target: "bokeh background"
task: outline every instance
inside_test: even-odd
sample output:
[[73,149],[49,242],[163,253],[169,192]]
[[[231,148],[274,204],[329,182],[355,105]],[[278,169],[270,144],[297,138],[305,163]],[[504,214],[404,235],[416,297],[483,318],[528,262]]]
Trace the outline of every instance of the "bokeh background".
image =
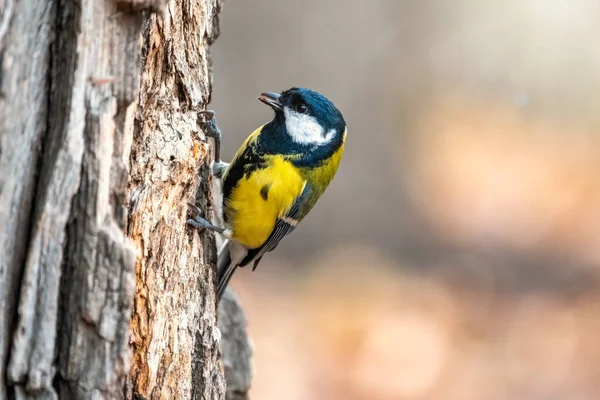
[[335,181],[299,229],[263,260],[257,271],[239,270],[232,283],[245,305],[254,346],[255,374],[252,398],[262,400],[342,399],[346,400],[429,399],[600,399],[600,132],[600,3],[596,0],[455,0],[451,1],[349,0],[227,0],[221,15],[221,36],[213,47],[214,91],[212,104],[224,135],[223,156],[230,158],[250,131],[271,118],[271,111],[255,99],[260,92],[305,85],[331,98],[345,115],[349,131],[345,156]]

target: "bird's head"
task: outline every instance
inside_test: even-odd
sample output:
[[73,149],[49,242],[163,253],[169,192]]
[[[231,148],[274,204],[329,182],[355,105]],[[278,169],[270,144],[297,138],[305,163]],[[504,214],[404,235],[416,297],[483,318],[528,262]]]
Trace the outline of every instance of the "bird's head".
[[341,113],[330,100],[318,93],[304,88],[292,88],[281,93],[262,93],[257,99],[272,107],[276,114],[273,122],[284,124],[286,132],[295,143],[303,145],[319,145],[328,143],[344,134],[346,125]]

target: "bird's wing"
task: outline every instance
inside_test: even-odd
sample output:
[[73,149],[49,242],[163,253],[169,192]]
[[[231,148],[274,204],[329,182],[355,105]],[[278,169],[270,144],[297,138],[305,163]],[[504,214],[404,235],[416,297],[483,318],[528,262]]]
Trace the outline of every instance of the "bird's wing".
[[228,199],[231,195],[231,193],[241,178],[246,174],[250,173],[255,169],[261,168],[264,161],[263,156],[257,149],[257,139],[262,129],[262,125],[252,133],[238,150],[234,156],[231,162],[223,173],[222,181],[223,183],[223,193],[224,199]]
[[248,264],[254,261],[253,270],[257,267],[263,255],[268,252],[274,250],[282,239],[293,231],[299,222],[300,211],[302,206],[308,197],[311,189],[309,184],[306,183],[302,192],[296,199],[293,205],[285,215],[278,218],[272,232],[264,244],[258,248],[250,250],[241,264],[243,266]]

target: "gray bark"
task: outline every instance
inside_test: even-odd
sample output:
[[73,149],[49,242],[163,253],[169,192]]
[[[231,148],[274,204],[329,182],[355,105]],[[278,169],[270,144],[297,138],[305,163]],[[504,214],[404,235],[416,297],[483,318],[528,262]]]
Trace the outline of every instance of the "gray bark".
[[227,385],[227,400],[244,400],[248,399],[248,392],[250,388],[253,375],[253,371],[251,363],[252,351],[251,345],[247,333],[247,324],[246,317],[242,309],[238,298],[229,287],[225,292],[219,306],[219,324],[222,334],[222,340],[221,347]]
[[[210,211],[207,143],[197,137],[196,111],[204,108],[210,97],[209,43],[217,36],[218,0],[172,0],[167,7],[158,0],[0,0],[0,222],[0,400],[11,394],[18,398],[118,398],[140,394],[149,398],[224,398],[225,382],[221,366],[212,267],[215,258],[214,238],[206,233],[200,236],[185,227],[185,202],[193,199]],[[151,10],[159,10],[149,21]]]
[[10,348],[20,284],[28,248],[27,244],[37,180],[40,167],[42,144],[46,131],[48,108],[48,68],[50,57],[51,34],[55,17],[53,6],[44,0],[37,1],[30,7],[8,0],[0,4],[0,128],[0,250],[0,398],[6,398],[6,365]]

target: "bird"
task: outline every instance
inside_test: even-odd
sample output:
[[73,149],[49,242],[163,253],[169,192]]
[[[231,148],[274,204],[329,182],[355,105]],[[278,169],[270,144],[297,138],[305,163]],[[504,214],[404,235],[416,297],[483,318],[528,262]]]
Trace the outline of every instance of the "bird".
[[323,194],[336,174],[342,158],[347,134],[346,123],[342,114],[334,104],[322,94],[306,88],[294,87],[279,93],[269,92],[261,93],[258,99],[274,111],[273,119],[261,126],[248,136],[230,163],[222,162],[220,152],[221,133],[212,110],[202,111],[206,119],[201,126],[207,136],[213,138],[215,153],[212,167],[213,175],[221,180],[223,226],[215,226],[201,216],[201,210],[193,204],[189,204],[191,212],[187,224],[201,231],[206,229],[220,234],[225,240],[218,253],[217,268],[218,281],[217,292],[217,302],[221,298],[236,268],[252,264],[253,272],[265,254],[274,250],[283,238],[289,235],[307,215]]

